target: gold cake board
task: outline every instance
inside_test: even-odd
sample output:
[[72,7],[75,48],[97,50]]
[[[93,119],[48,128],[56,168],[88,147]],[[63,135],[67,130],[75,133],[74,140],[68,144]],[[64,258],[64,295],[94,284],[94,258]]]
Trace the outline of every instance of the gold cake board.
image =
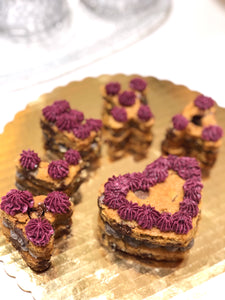
[[[212,170],[209,178],[204,181],[203,202],[202,215],[194,245],[187,258],[179,264],[157,263],[147,261],[140,261],[129,256],[125,258],[107,250],[100,245],[96,236],[98,211],[97,202],[97,195],[99,186],[112,176],[135,171],[143,171],[144,167],[160,155],[160,145],[173,115],[181,111],[188,101],[193,100],[198,93],[190,90],[183,86],[179,86],[167,81],[163,81],[152,77],[146,77],[149,86],[148,95],[151,109],[157,119],[153,128],[154,139],[149,151],[147,159],[135,163],[130,155],[113,163],[107,158],[105,145],[103,149],[103,154],[100,167],[88,182],[84,183],[81,188],[82,202],[75,206],[71,235],[57,242],[52,258],[52,267],[45,272],[38,274],[32,271],[25,263],[18,252],[6,241],[4,236],[0,234],[0,258],[8,275],[16,277],[18,285],[25,291],[30,291],[35,299],[88,299],[96,297],[98,299],[141,299],[151,297],[151,299],[168,299],[174,296],[178,296],[194,288],[198,295],[203,291],[205,282],[223,273],[225,269],[225,221],[224,217],[225,203],[224,167],[225,163],[225,145],[223,144],[215,166]],[[64,87],[59,87],[50,93],[43,95],[36,101],[29,104],[25,110],[18,113],[13,121],[6,125],[3,133],[0,137],[0,196],[5,195],[10,189],[15,188],[15,159],[23,149],[32,149],[43,156],[42,135],[39,124],[42,108],[56,100],[65,99],[69,101],[72,107],[84,112],[87,118],[100,118],[102,102],[99,90],[100,85],[110,81],[118,81],[122,83],[123,89],[127,87],[129,80],[136,75],[128,76],[120,74],[114,76],[104,75],[97,78],[87,78],[80,82],[73,82]],[[225,129],[225,110],[219,107],[216,114],[219,125]]]

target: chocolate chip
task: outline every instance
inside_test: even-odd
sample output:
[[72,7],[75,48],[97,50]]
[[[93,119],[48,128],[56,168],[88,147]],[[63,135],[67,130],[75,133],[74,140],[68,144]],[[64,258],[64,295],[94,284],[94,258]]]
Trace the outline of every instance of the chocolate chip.
[[146,191],[138,190],[133,193],[137,196],[135,197],[138,197],[140,199],[144,200],[145,199],[149,196],[149,191]]
[[193,123],[198,126],[201,126],[202,124],[201,119],[202,121],[202,116],[200,115],[197,115],[193,116],[193,117],[191,121]]

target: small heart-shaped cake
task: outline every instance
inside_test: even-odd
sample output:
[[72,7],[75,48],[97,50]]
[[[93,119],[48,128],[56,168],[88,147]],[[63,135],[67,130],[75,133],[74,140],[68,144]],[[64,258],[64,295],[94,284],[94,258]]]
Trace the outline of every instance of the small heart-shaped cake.
[[104,140],[108,145],[108,154],[111,160],[119,159],[127,154],[131,154],[136,161],[146,157],[147,151],[152,141],[153,137],[151,129],[154,123],[154,117],[147,100],[147,83],[144,79],[136,77],[129,82],[129,87],[126,91],[121,91],[121,86],[119,82],[110,82],[104,86],[102,88],[101,92],[103,100],[103,109],[102,113],[103,127],[103,136]]
[[99,211],[99,227],[100,239],[103,244],[122,251],[129,254],[160,260],[164,260],[175,261],[183,259],[188,250],[192,247],[200,215],[200,210],[203,184],[201,182],[201,171],[198,163],[195,158],[185,157],[179,157],[171,155],[167,157],[161,157],[147,166],[143,172],[134,173],[110,177],[107,182],[101,187],[98,199]]
[[99,165],[99,159],[101,155],[101,136],[102,120],[90,118],[89,119],[85,118],[83,112],[71,108],[69,102],[65,100],[58,100],[43,108],[40,123],[43,135],[44,147],[46,151],[46,156],[50,159],[56,159],[63,158],[65,152],[70,149],[75,150],[79,152],[88,169],[96,169]]
[[29,267],[34,270],[40,272],[46,270],[50,265],[50,261],[54,246],[54,240],[65,234],[69,234],[72,223],[73,205],[66,194],[60,191],[54,191],[46,195],[33,196],[29,191],[23,191],[12,189],[0,200],[0,211],[2,230],[7,239],[20,253],[22,257]]
[[222,128],[217,125],[215,114],[216,108],[216,102],[210,98],[203,95],[199,95],[184,108],[183,113],[172,116],[172,126],[167,131],[165,138],[162,143],[162,153],[166,155],[170,154],[174,155],[195,157],[199,161],[203,176],[207,177],[216,160],[221,143],[223,132]]
[[78,151],[70,149],[64,154],[64,159],[56,160],[49,162],[44,161],[39,158],[38,154],[31,150],[23,150],[16,162],[16,185],[18,189],[22,190],[26,190],[30,191],[34,195],[45,195],[53,191],[62,191],[66,193],[70,198],[73,203],[79,202],[80,198],[79,188],[86,178],[86,172],[84,169],[84,163]]

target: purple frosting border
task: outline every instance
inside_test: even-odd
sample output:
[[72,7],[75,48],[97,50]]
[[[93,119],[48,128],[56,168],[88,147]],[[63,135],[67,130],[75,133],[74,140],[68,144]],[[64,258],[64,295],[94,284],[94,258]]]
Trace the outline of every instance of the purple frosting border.
[[[179,157],[170,155],[166,158],[164,157],[160,157],[155,161],[148,165],[142,173],[136,173],[114,176],[108,179],[104,186],[105,188],[103,202],[108,207],[117,211],[121,219],[129,221],[136,221],[139,226],[144,229],[151,229],[153,226],[164,232],[172,231],[178,234],[187,234],[192,228],[192,218],[196,217],[199,212],[198,205],[201,199],[201,192],[203,185],[201,182],[201,171],[198,163],[195,158],[185,157]],[[138,204],[127,201],[126,196],[129,190],[136,191],[140,190],[145,191],[158,183],[165,181],[168,175],[168,170],[170,169],[174,170],[179,176],[185,180],[183,187],[184,193],[184,197],[182,203],[181,201],[179,210],[173,214],[158,211],[153,207],[144,204],[140,207]]]

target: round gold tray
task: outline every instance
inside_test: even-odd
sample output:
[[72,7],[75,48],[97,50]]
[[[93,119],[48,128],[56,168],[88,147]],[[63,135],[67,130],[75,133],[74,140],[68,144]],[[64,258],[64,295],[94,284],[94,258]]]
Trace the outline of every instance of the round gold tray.
[[[160,145],[172,116],[181,111],[188,101],[194,99],[198,93],[190,90],[183,86],[179,86],[167,81],[161,81],[152,77],[146,77],[149,88],[148,94],[150,105],[156,119],[154,127],[154,141],[149,150],[148,158],[136,163],[129,156],[118,161],[111,163],[107,157],[104,146],[100,167],[88,182],[81,186],[82,202],[75,207],[71,235],[57,243],[52,258],[52,267],[44,273],[38,274],[30,269],[21,258],[20,254],[6,241],[4,236],[0,234],[0,259],[4,264],[7,274],[17,278],[18,285],[25,291],[30,291],[35,299],[87,299],[95,297],[99,299],[141,299],[151,296],[153,300],[162,297],[168,299],[192,288],[223,272],[225,268],[225,221],[224,217],[225,203],[224,167],[225,163],[225,145],[223,144],[216,164],[211,173],[210,178],[204,181],[204,187],[202,217],[200,223],[194,246],[191,250],[188,258],[179,264],[159,263],[140,261],[131,257],[123,257],[109,251],[101,246],[96,237],[98,207],[97,209],[97,194],[99,186],[106,181],[108,177],[134,171],[142,171],[146,165],[155,159],[160,155]],[[80,82],[73,82],[64,87],[56,88],[53,92],[41,96],[37,101],[30,103],[24,111],[18,113],[13,121],[6,126],[4,132],[0,137],[0,190],[1,196],[5,195],[11,188],[15,188],[14,182],[15,172],[15,159],[23,149],[32,149],[43,155],[41,133],[39,122],[42,108],[56,100],[65,99],[69,101],[72,107],[83,111],[86,117],[100,117],[102,102],[99,91],[99,86],[111,80],[121,82],[124,90],[132,76],[118,75],[113,76],[105,75],[96,78],[88,78]],[[217,116],[218,123],[225,129],[225,110],[218,107]]]

